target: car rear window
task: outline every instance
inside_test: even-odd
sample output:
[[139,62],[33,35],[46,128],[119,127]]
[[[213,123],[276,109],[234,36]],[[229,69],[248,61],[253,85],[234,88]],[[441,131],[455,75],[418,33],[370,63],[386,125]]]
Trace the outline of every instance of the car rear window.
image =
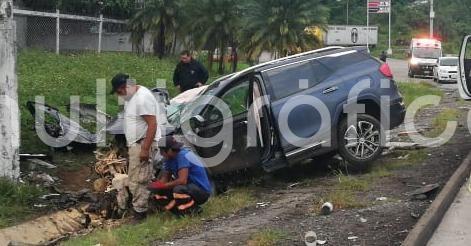
[[280,99],[314,86],[320,83],[332,74],[331,70],[330,70],[320,63],[314,60],[315,61],[308,61],[270,70],[266,73],[269,79],[269,84],[271,88],[273,97],[276,99]]

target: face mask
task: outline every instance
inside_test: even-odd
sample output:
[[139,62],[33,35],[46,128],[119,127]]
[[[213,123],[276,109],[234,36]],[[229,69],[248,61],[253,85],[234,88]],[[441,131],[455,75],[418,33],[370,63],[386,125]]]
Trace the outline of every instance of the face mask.
[[136,90],[128,86],[126,89],[126,95],[124,96],[120,96],[123,100],[128,101],[132,98],[136,91]]
[[131,99],[133,95],[127,95],[125,96],[119,96],[125,101],[130,101],[130,99]]

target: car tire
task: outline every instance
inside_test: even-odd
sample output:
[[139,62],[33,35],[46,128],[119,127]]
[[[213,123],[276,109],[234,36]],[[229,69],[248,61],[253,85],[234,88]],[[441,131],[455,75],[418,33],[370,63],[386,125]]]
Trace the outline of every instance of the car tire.
[[414,76],[413,72],[409,69],[408,74],[409,79],[410,78],[414,78]]
[[354,167],[360,167],[362,168],[369,163],[379,158],[382,152],[381,140],[383,136],[380,122],[375,117],[365,114],[358,114],[355,125],[349,125],[346,117],[342,119],[339,126],[338,139],[338,151],[341,157]]

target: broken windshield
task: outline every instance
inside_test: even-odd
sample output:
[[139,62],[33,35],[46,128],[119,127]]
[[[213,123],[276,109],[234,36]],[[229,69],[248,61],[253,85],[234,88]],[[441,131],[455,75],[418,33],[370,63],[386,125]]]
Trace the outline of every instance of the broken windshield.
[[[167,116],[169,123],[176,127],[179,127],[181,123],[187,120],[193,116],[193,115],[198,114],[197,109],[201,109],[201,106],[204,106],[207,102],[206,97],[199,97],[202,95],[209,95],[211,96],[215,94],[217,88],[219,87],[220,83],[225,77],[224,77],[209,85],[209,86],[195,96],[190,94],[190,99],[183,102],[179,100],[172,100],[170,104],[167,108]],[[191,105],[191,107],[187,107],[187,105]]]

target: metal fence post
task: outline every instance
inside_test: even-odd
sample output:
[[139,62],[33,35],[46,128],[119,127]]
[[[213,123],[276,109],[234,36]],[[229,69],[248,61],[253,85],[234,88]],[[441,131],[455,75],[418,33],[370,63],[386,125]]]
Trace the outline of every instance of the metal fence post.
[[103,14],[100,14],[99,21],[99,30],[98,47],[98,53],[101,53],[102,46],[102,42],[103,26]]
[[0,38],[1,42],[0,49],[0,128],[2,133],[0,137],[0,147],[1,151],[0,158],[0,177],[4,177],[17,180],[20,174],[19,157],[20,133],[20,116],[18,102],[16,67],[16,26],[13,18],[13,4],[11,0],[0,0]]
[[59,54],[60,52],[60,10],[58,9],[56,9],[56,54]]

